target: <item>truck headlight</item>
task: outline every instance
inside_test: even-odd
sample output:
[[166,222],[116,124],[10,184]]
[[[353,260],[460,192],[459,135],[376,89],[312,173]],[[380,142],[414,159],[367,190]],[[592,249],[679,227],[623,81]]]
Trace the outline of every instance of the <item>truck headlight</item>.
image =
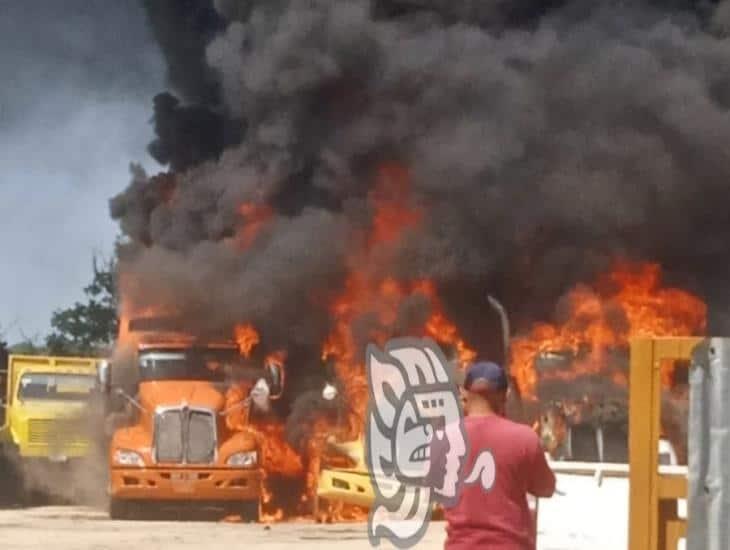
[[114,456],[114,461],[117,465],[128,466],[144,467],[145,465],[143,460],[140,454],[136,452],[128,450],[120,449],[115,451]]
[[257,465],[257,451],[250,451],[248,452],[241,452],[232,454],[227,460],[226,464],[230,466],[241,467],[249,467]]

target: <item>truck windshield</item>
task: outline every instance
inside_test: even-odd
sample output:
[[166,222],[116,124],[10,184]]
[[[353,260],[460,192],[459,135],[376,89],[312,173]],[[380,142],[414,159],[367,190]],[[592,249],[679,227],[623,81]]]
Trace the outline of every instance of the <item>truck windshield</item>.
[[96,377],[89,375],[58,373],[26,373],[21,376],[19,383],[17,396],[20,401],[29,400],[82,401],[87,400],[96,383]]
[[216,382],[224,382],[226,378],[226,371],[230,371],[230,367],[236,365],[239,360],[238,350],[191,350],[160,350],[141,353],[139,358],[140,374],[140,380],[192,380]]

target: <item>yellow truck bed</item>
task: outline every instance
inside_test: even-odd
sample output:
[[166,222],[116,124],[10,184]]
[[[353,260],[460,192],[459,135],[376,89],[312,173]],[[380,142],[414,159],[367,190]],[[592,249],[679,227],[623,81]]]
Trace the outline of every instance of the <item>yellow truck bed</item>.
[[1,374],[5,380],[5,393],[3,401],[4,421],[0,429],[0,443],[23,457],[49,458],[79,456],[85,455],[88,446],[81,423],[88,406],[85,396],[95,384],[98,365],[102,359],[91,358],[15,355],[9,355],[7,368]]

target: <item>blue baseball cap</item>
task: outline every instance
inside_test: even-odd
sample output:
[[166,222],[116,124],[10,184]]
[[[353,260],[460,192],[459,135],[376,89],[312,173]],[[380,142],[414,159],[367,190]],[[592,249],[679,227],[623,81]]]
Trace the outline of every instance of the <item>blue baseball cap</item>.
[[484,380],[498,390],[506,390],[508,387],[508,381],[506,372],[501,366],[493,362],[485,361],[474,363],[467,368],[463,382],[464,388],[468,390],[475,381],[480,380]]

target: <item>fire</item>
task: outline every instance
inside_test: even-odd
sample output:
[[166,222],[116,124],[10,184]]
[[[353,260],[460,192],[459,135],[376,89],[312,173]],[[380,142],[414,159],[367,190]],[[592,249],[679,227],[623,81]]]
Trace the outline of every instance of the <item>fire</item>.
[[266,359],[266,363],[274,364],[280,367],[284,367],[287,356],[286,351],[282,350],[278,350],[268,355]]
[[458,361],[459,367],[463,369],[476,358],[476,352],[468,346],[464,339],[460,337],[456,325],[446,317],[442,310],[442,306],[438,298],[435,287],[432,282],[425,280],[417,283],[417,288],[429,297],[434,306],[434,310],[427,322],[425,328],[426,334],[435,340],[454,347]]
[[[606,353],[611,349],[627,348],[631,338],[645,336],[684,336],[704,333],[706,321],[706,305],[698,298],[683,290],[661,287],[661,269],[658,264],[648,263],[632,264],[618,261],[612,270],[590,287],[580,285],[568,293],[566,320],[559,324],[541,323],[534,325],[528,334],[515,338],[512,344],[512,370],[523,395],[535,397],[537,379],[534,363],[540,353],[551,351],[587,352],[587,357],[579,362],[571,373],[562,372],[549,375],[573,378],[579,374],[596,374],[604,370]],[[626,384],[626,378],[623,373],[605,373],[617,383]]]
[[242,252],[249,249],[262,229],[272,218],[274,214],[273,210],[268,205],[250,202],[244,202],[239,208],[239,212],[244,219],[244,223],[237,233],[236,240]]
[[393,162],[388,162],[381,165],[378,170],[376,184],[370,198],[375,210],[369,244],[371,248],[380,244],[391,243],[398,240],[406,229],[417,226],[423,220],[421,211],[409,207],[410,187],[410,173],[403,165]]
[[[351,440],[362,436],[368,396],[364,365],[364,344],[370,341],[382,346],[389,338],[407,335],[429,336],[441,343],[454,346],[461,366],[477,355],[459,335],[456,325],[445,315],[434,284],[428,280],[402,281],[390,276],[377,275],[358,267],[368,265],[367,259],[376,247],[380,253],[393,251],[399,240],[407,230],[417,227],[424,220],[421,211],[410,204],[410,175],[408,169],[397,163],[384,163],[379,168],[375,187],[369,198],[374,211],[373,222],[364,250],[353,256],[352,263],[354,267],[346,280],[342,293],[330,304],[330,313],[335,326],[323,347],[323,358],[333,359],[336,373],[345,386],[346,400],[360,424],[348,434]],[[409,298],[421,298],[430,306],[430,315],[417,326],[406,326],[399,317],[401,305]],[[368,333],[356,332],[359,319],[368,318]]]
[[[459,365],[464,366],[477,355],[459,335],[456,326],[443,312],[433,284],[428,281],[403,282],[387,277],[369,285],[359,272],[350,277],[343,293],[333,304],[332,313],[336,321],[335,327],[323,349],[323,358],[334,358],[335,370],[339,378],[344,382],[347,401],[362,422],[357,432],[350,435],[353,439],[361,435],[367,406],[367,385],[364,368],[363,335],[369,341],[382,345],[391,337],[410,335],[428,336],[443,344],[451,345],[455,348]],[[430,315],[420,327],[406,327],[406,333],[402,334],[403,327],[398,327],[398,313],[400,305],[408,298],[418,296],[427,301],[431,309]],[[371,316],[371,328],[369,334],[356,336],[353,330],[361,316]]]
[[696,297],[682,290],[671,288],[661,288],[661,267],[657,264],[643,264],[635,270],[624,264],[609,275],[609,281],[620,288],[618,298],[627,316],[632,332],[631,336],[679,336],[702,333],[706,330],[707,306]]
[[278,422],[254,423],[254,428],[260,436],[262,447],[262,461],[265,465],[268,474],[278,474],[287,477],[293,478],[301,476],[304,470],[300,456],[285,442],[284,433],[284,426]]
[[[335,420],[323,413],[301,455],[287,443],[281,418],[256,419],[244,405],[250,387],[234,386],[226,394],[227,421],[230,429],[250,432],[257,438],[265,471],[263,502],[263,521],[280,521],[287,515],[277,502],[270,480],[274,478],[303,480],[306,488],[301,504],[310,504],[315,495],[320,468],[328,464],[328,441],[351,441],[362,438],[368,401],[364,359],[365,344],[371,342],[383,345],[390,338],[407,335],[428,337],[451,348],[455,362],[462,368],[476,358],[476,352],[462,336],[440,299],[437,284],[429,279],[402,280],[377,266],[395,265],[395,254],[401,241],[410,230],[417,230],[425,219],[423,211],[412,203],[410,170],[396,162],[387,162],[378,167],[374,189],[367,198],[373,211],[372,223],[365,235],[359,235],[349,260],[350,269],[342,288],[328,304],[332,328],[322,345],[322,359],[332,362],[343,393],[342,400],[348,408]],[[631,337],[701,334],[705,328],[706,306],[698,298],[683,290],[662,287],[660,265],[617,263],[612,270],[590,285],[576,286],[566,297],[560,323],[537,323],[526,333],[514,339],[511,348],[511,368],[524,397],[535,398],[538,382],[534,363],[539,354],[550,351],[569,351],[579,357],[574,369],[545,375],[569,379],[582,374],[601,374],[620,386],[627,383],[625,373],[606,371],[607,355],[611,350],[626,348]],[[243,203],[238,210],[244,221],[232,242],[243,252],[247,251],[275,215],[270,207],[256,203]],[[241,320],[232,333],[242,355],[249,360],[262,339],[253,324]],[[326,515],[338,521],[366,518],[366,511],[336,505],[327,507]],[[128,304],[123,301],[120,343],[129,338],[126,322],[132,315],[160,315],[154,308],[132,312]],[[285,349],[267,354],[265,362],[285,366],[287,358]],[[556,416],[550,428],[560,435],[560,419]],[[402,306],[419,303],[415,316]]]
[[240,324],[235,327],[234,331],[235,339],[243,356],[249,358],[252,350],[260,341],[260,336],[252,324]]
[[[406,168],[396,163],[385,163],[379,168],[375,187],[369,198],[374,213],[369,235],[364,240],[364,247],[354,253],[351,259],[352,268],[339,295],[330,303],[329,310],[334,326],[322,349],[322,360],[333,361],[335,371],[344,388],[344,401],[350,409],[336,427],[324,420],[316,424],[313,436],[307,448],[308,466],[307,497],[311,499],[316,488],[316,477],[322,462],[328,435],[340,441],[350,441],[362,438],[368,401],[368,389],[365,375],[364,354],[365,344],[371,342],[382,346],[389,338],[410,335],[429,336],[437,341],[454,347],[460,364],[464,364],[476,355],[459,335],[456,325],[444,313],[434,284],[427,280],[406,281],[368,269],[376,249],[379,259],[386,261],[406,231],[417,227],[424,220],[421,211],[410,204],[410,174]],[[354,507],[334,503],[327,505],[323,515],[335,521],[367,518],[367,512]],[[428,304],[429,317],[408,323],[401,316],[401,307],[410,297]],[[366,333],[361,322],[366,320]]]
[[[273,523],[282,521],[284,518],[284,514],[283,509],[277,508],[275,512],[271,513],[265,512],[267,511],[262,511],[261,517],[260,519],[261,523]],[[265,491],[262,500],[264,503],[267,502],[267,496],[270,501],[272,494]]]
[[[139,295],[139,289],[140,281],[129,272],[122,271],[118,274],[119,280],[120,303],[118,313],[119,318],[116,343],[116,353],[134,350],[140,342],[140,334],[130,330],[130,321],[137,319],[157,319],[174,318],[176,314],[175,308],[169,305],[155,304],[146,303],[142,305],[133,301],[130,296]],[[181,339],[181,335],[168,331],[165,335],[167,341]]]
[[[364,359],[365,343],[384,345],[388,339],[400,336],[424,336],[449,347],[458,366],[463,368],[477,356],[447,313],[435,282],[427,279],[402,280],[375,266],[394,265],[396,249],[405,235],[425,222],[423,212],[412,203],[410,171],[397,162],[382,163],[376,174],[376,184],[368,199],[373,212],[372,224],[349,258],[350,269],[342,288],[328,304],[332,327],[322,346],[322,360],[332,361],[348,410],[334,418],[322,413],[301,455],[288,444],[281,418],[256,418],[245,405],[250,386],[232,386],[226,393],[227,422],[231,430],[245,431],[257,438],[265,471],[262,521],[280,521],[288,515],[277,498],[271,479],[302,480],[305,486],[300,505],[313,503],[321,467],[336,464],[328,453],[328,441],[352,441],[363,437],[368,398]],[[511,368],[524,397],[536,398],[537,379],[535,358],[547,351],[570,351],[580,358],[572,371],[545,375],[569,379],[582,374],[602,374],[620,386],[628,383],[624,372],[606,372],[608,351],[627,347],[631,337],[689,335],[705,331],[706,306],[695,296],[676,288],[664,288],[661,284],[661,268],[656,264],[618,264],[593,284],[577,286],[566,296],[563,315],[558,323],[537,323],[527,333],[512,340]],[[243,203],[238,210],[244,220],[233,242],[243,252],[248,250],[274,215],[270,207],[255,203]],[[249,360],[262,339],[253,324],[241,320],[232,333],[242,356]],[[366,518],[366,511],[336,503],[325,503],[325,515],[336,521]],[[137,312],[123,300],[119,338],[121,344],[130,339],[126,322],[133,316],[161,315],[159,308],[149,307]],[[285,367],[287,358],[286,349],[268,353],[264,362]],[[550,430],[561,435],[560,417],[551,418]],[[419,303],[415,316],[402,306]]]
[[[399,308],[406,298],[420,295],[430,303],[432,313],[422,327],[414,327],[420,336],[428,336],[441,343],[452,345],[456,348],[460,365],[467,362],[477,355],[459,336],[456,327],[441,310],[433,285],[428,282],[403,283],[388,277],[369,286],[359,273],[354,273],[349,280],[344,292],[332,306],[332,313],[336,321],[335,328],[324,345],[323,357],[335,359],[335,372],[345,385],[346,398],[360,422],[357,431],[349,435],[354,439],[362,434],[368,397],[367,384],[365,377],[363,337],[382,346],[389,337],[402,336],[397,325]],[[367,335],[358,335],[354,333],[358,317],[372,317],[371,330]]]
[[[118,351],[127,351],[135,349],[140,342],[140,334],[130,331],[130,321],[134,319],[143,318],[165,317],[165,312],[160,308],[154,307],[136,308],[132,308],[130,304],[123,302],[120,311],[116,347]],[[168,334],[166,335],[168,342],[174,338],[180,338],[179,335]]]

